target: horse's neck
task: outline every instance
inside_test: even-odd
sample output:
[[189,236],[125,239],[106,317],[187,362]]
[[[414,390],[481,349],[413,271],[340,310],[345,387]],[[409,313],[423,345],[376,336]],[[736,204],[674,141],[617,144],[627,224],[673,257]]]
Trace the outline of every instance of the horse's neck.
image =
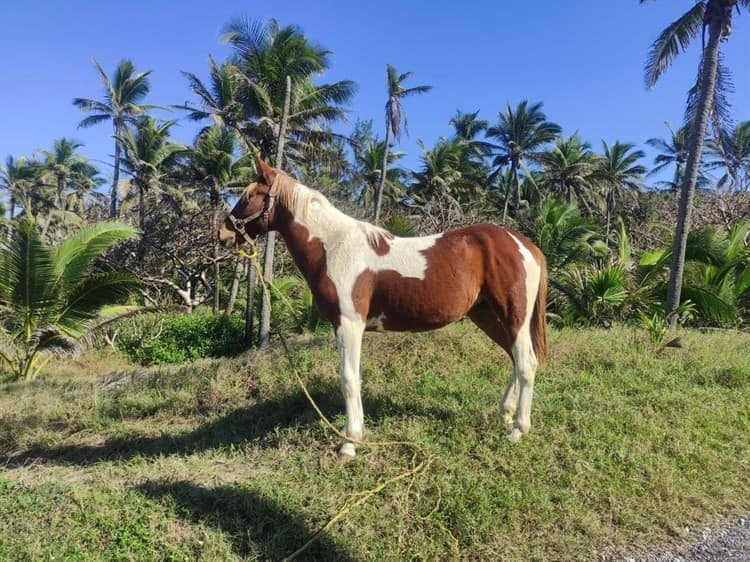
[[[326,249],[331,247],[342,234],[353,227],[356,221],[335,208],[322,195],[316,194],[320,197],[307,202],[304,209],[292,209],[290,205],[280,205],[277,209],[277,215],[278,219],[276,228],[282,236],[297,266],[308,280],[318,272],[325,271]],[[302,189],[310,189],[303,186]]]

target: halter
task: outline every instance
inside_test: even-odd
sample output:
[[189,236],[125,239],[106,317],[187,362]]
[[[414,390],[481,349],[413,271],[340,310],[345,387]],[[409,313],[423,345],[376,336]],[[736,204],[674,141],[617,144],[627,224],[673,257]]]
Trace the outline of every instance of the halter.
[[264,200],[263,208],[247,217],[240,219],[236,217],[230,212],[228,218],[237,232],[244,238],[245,242],[253,245],[254,241],[248,236],[245,229],[245,225],[255,220],[261,216],[266,223],[268,222],[270,213],[274,205],[278,188],[278,180],[275,180]]

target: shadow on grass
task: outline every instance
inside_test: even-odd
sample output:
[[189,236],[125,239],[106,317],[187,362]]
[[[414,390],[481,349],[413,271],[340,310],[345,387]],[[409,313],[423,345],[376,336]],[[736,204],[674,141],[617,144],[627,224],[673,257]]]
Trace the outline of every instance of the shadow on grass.
[[[19,453],[9,456],[0,457],[0,465],[9,468],[38,462],[60,464],[90,465],[105,461],[125,460],[140,456],[145,457],[179,454],[192,454],[201,451],[253,442],[262,447],[274,447],[278,445],[278,429],[313,426],[318,423],[318,418],[301,391],[297,390],[281,399],[263,401],[246,408],[238,408],[217,419],[188,432],[155,436],[132,436],[113,438],[97,445],[77,444],[52,446],[35,445]],[[451,413],[412,404],[399,404],[387,397],[376,396],[364,399],[364,409],[368,416],[375,424],[386,417],[407,417],[418,416],[449,421]],[[329,418],[344,411],[342,398],[334,391],[319,391],[311,393],[316,403]],[[331,441],[331,447],[336,447],[338,438],[334,436]]]
[[[289,555],[309,540],[313,533],[306,526],[301,516],[295,514],[277,502],[264,497],[255,491],[238,486],[222,486],[211,488],[200,486],[187,481],[162,481],[156,480],[141,485],[135,488],[149,498],[174,505],[179,516],[191,521],[212,526],[228,536],[232,544],[233,551],[242,558],[270,560],[279,560]],[[297,560],[355,561],[353,557],[326,535],[322,535]]]

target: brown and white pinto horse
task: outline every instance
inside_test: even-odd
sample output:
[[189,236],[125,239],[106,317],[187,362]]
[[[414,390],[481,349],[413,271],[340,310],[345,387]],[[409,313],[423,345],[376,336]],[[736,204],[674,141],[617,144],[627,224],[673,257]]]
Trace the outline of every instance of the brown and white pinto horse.
[[[504,421],[511,427],[510,440],[515,442],[530,429],[530,414],[536,369],[546,356],[546,263],[541,251],[522,235],[492,224],[482,224],[431,236],[408,238],[395,237],[385,230],[342,214],[320,193],[259,161],[263,178],[246,189],[219,231],[223,242],[237,245],[271,229],[280,232],[313,293],[318,310],[334,325],[340,358],[340,379],[346,407],[346,436],[361,441],[363,429],[360,372],[361,341],[365,330],[421,331],[439,328],[468,316],[474,323],[509,354],[515,366],[501,405]],[[354,443],[347,441],[340,448],[341,455],[355,456]]]

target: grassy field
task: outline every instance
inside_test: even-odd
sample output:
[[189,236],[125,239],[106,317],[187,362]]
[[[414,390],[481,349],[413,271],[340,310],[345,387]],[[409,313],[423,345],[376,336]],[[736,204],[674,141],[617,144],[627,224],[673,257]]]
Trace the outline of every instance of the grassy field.
[[[695,528],[750,509],[750,336],[734,332],[682,333],[684,348],[655,355],[645,333],[629,328],[552,332],[550,364],[538,374],[531,435],[515,446],[506,440],[497,407],[509,373],[509,361],[467,322],[441,331],[416,335],[367,335],[363,351],[364,403],[369,440],[401,439],[418,442],[434,459],[426,472],[391,485],[337,524],[299,558],[313,560],[589,560],[686,540],[686,527]],[[357,494],[409,469],[414,452],[408,446],[361,448],[356,459],[342,464],[335,455],[339,440],[322,426],[290,374],[282,352],[274,351],[169,368],[139,369],[112,355],[92,354],[53,366],[51,374],[31,384],[5,383],[0,390],[0,560],[278,560],[296,550]],[[293,341],[294,354],[316,400],[337,425],[344,425],[332,336]]]

